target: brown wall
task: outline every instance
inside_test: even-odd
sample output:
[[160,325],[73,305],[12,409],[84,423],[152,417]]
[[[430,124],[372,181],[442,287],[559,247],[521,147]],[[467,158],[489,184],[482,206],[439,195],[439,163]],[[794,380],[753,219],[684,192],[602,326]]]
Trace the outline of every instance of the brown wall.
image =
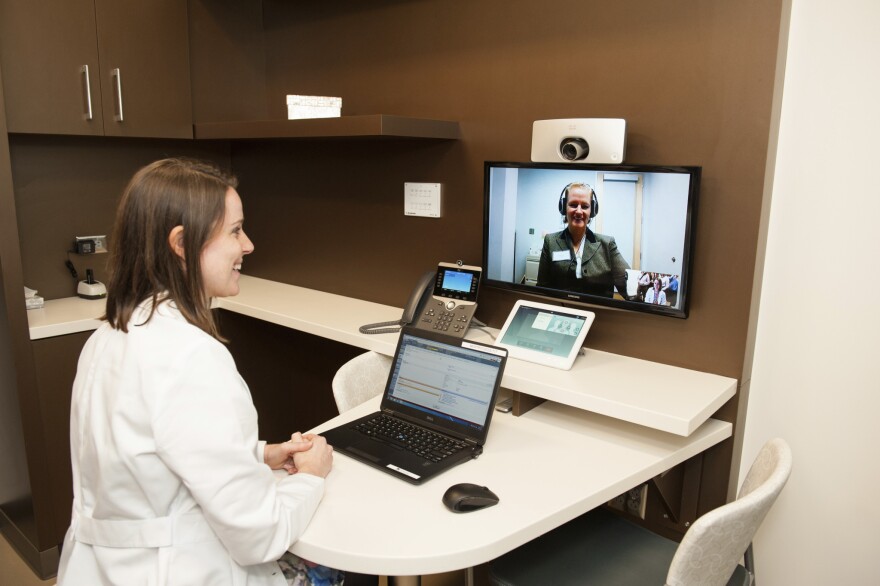
[[[257,249],[244,265],[248,274],[393,305],[402,305],[418,276],[440,261],[459,260],[478,265],[482,257],[483,163],[487,160],[528,161],[533,120],[575,117],[621,117],[627,119],[627,163],[697,165],[703,168],[689,318],[684,320],[596,308],[597,318],[587,341],[588,347],[738,378],[743,368],[769,132],[781,3],[740,0],[718,3],[633,1],[624,4],[577,0],[513,1],[387,0],[367,3],[351,0],[327,4],[264,0],[267,109],[271,118],[284,118],[286,93],[342,96],[344,115],[385,113],[459,121],[460,141],[371,140],[241,141],[232,144],[232,164],[240,176],[248,229]],[[704,457],[698,509],[700,513],[727,501],[734,443],[726,441]],[[442,182],[444,214],[440,220],[403,216],[402,193],[405,181]],[[483,288],[477,317],[499,327],[516,299],[512,294]],[[742,428],[736,417],[739,394],[715,415]],[[659,507],[652,507],[652,525],[665,526]]]
[[[483,161],[488,160],[529,160],[532,120],[571,117],[623,117],[628,123],[627,162],[703,166],[690,317],[686,320],[596,309],[597,319],[587,343],[591,347],[739,378],[743,362],[767,146],[781,3],[742,0],[719,3],[640,1],[636,2],[485,0],[477,2],[440,0],[314,3],[266,0],[263,7],[266,36],[268,109],[271,117],[284,118],[286,93],[343,96],[343,115],[386,113],[460,121],[461,141],[290,141],[240,142],[233,145],[233,166],[240,175],[249,231],[257,251],[245,264],[250,274],[400,306],[419,274],[441,260],[481,261]],[[440,220],[405,217],[402,212],[404,181],[442,182],[445,214]],[[513,296],[483,289],[478,315],[498,326],[514,301]]]
[[260,2],[235,0],[188,0],[190,50],[189,54],[194,123],[266,119],[267,115],[265,92],[265,65],[262,26],[262,7]]
[[11,135],[10,139],[17,214],[21,244],[21,258],[25,285],[38,291],[45,299],[69,297],[76,294],[76,283],[63,262],[69,258],[76,268],[80,279],[84,279],[86,268],[93,268],[97,281],[105,280],[106,254],[81,256],[69,253],[75,236],[104,234],[110,236],[117,202],[125,186],[135,171],[147,163],[166,156],[189,156],[215,160],[224,165],[229,165],[228,145],[222,142],[204,143],[182,140],[120,139],[98,137],[67,137],[44,135]]
[[[210,142],[13,135],[10,144],[15,197],[3,199],[18,217],[21,270],[7,270],[20,258],[7,246],[2,268],[7,299],[20,279],[49,299],[72,296],[74,283],[63,264],[73,235],[110,231],[114,204],[135,168],[167,155],[199,156],[230,164],[240,177],[248,229],[257,251],[244,262],[248,274],[394,305],[402,305],[417,277],[443,259],[481,263],[484,160],[528,161],[532,121],[545,118],[622,117],[628,122],[627,163],[699,165],[703,167],[690,317],[684,320],[596,309],[597,319],[587,343],[589,347],[740,378],[743,362],[767,148],[781,1],[735,0],[716,2],[634,0],[623,4],[580,0],[345,0],[331,3],[264,0],[262,7],[228,0],[189,0],[194,120],[198,122],[253,117],[285,118],[287,93],[343,96],[343,114],[392,114],[460,121],[461,140],[285,140]],[[258,402],[281,391],[275,380],[299,380],[277,361],[235,346]],[[445,215],[439,220],[403,216],[402,190],[405,181],[442,182]],[[731,460],[731,441],[709,451],[703,471],[706,507],[723,502]],[[250,337],[283,338],[287,354],[314,350],[311,337],[280,335],[267,326],[227,317],[229,327]],[[516,299],[510,294],[483,289],[478,316],[498,327]],[[12,311],[10,328],[17,328],[21,358],[31,360],[24,314]],[[50,486],[43,468],[32,466],[35,499]],[[346,358],[351,350],[322,346],[329,366]],[[33,369],[18,369],[20,389],[37,389]],[[331,406],[325,394],[303,421],[322,416]],[[718,416],[734,421],[736,397]],[[82,275],[88,263],[103,259],[74,259]],[[333,373],[332,366],[311,375],[316,381]],[[261,374],[261,359],[274,368]]]
[[[240,176],[248,227],[258,249],[244,264],[247,273],[400,306],[419,275],[440,260],[481,261],[483,161],[529,159],[532,120],[565,117],[624,117],[628,123],[627,162],[703,166],[690,317],[684,320],[600,309],[588,341],[590,347],[736,377],[742,369],[766,154],[780,3],[742,0],[714,3],[639,1],[619,6],[601,2],[484,0],[473,2],[440,0],[312,3],[265,0],[262,10],[265,39],[253,35],[255,11],[248,9],[240,44],[224,35],[235,29],[224,12],[228,2],[211,3],[191,29],[201,31],[202,44],[194,49],[195,120],[239,108],[228,96],[258,77],[263,42],[269,116],[284,118],[286,93],[341,95],[344,114],[386,113],[460,121],[461,141],[363,140],[242,141],[231,144],[231,160],[226,143],[13,135],[11,149],[24,281],[49,299],[71,295],[74,284],[63,265],[73,235],[109,231],[116,197],[136,167],[167,154],[186,154],[228,161]],[[444,216],[440,220],[406,217],[401,213],[404,181],[440,181],[444,187]],[[483,289],[479,316],[498,326],[514,300],[513,295]],[[216,66],[203,65],[218,45],[217,59],[229,61],[230,47],[242,46],[224,88]],[[74,259],[80,272],[94,259]]]

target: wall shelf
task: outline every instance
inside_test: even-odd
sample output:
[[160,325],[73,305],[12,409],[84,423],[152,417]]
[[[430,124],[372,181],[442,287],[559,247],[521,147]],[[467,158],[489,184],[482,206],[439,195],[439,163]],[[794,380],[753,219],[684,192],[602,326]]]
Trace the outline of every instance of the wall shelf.
[[[736,393],[737,380],[729,378],[586,348],[585,355],[578,358],[571,370],[565,371],[514,359],[508,360],[502,385],[507,389],[681,436],[690,436]],[[402,309],[246,275],[240,275],[241,292],[236,296],[216,299],[214,307],[355,347],[390,355],[394,353],[398,334],[366,335],[358,331],[360,324],[398,320]],[[100,326],[106,302],[74,298],[47,301],[44,309],[28,310],[31,340],[35,340],[95,329]],[[486,330],[474,329],[468,336],[475,341],[491,344],[493,340]],[[664,381],[660,388],[643,381]]]
[[194,124],[195,139],[235,139],[302,138],[420,138],[454,140],[459,138],[459,122],[378,114],[328,118],[291,120],[272,120],[204,123]]

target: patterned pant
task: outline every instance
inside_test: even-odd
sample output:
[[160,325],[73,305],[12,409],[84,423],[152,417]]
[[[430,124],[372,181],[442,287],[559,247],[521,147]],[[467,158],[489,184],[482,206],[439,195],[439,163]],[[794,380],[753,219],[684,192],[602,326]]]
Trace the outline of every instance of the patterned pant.
[[281,568],[289,586],[342,586],[344,579],[344,572],[323,566],[318,565],[300,558],[294,554],[286,552],[278,562]]

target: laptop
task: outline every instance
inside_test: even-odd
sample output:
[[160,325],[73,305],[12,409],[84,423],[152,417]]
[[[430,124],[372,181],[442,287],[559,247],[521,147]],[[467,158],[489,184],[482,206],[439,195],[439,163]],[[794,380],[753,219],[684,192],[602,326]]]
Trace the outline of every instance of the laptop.
[[419,484],[482,453],[507,357],[507,350],[413,327],[403,327],[401,332],[379,411],[321,433],[335,450],[410,483]]

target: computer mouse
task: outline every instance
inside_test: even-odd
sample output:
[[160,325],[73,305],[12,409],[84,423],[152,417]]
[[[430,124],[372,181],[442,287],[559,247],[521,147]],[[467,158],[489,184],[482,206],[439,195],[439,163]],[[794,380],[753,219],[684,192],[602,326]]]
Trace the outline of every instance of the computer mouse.
[[458,513],[471,512],[495,505],[500,501],[499,497],[486,487],[470,483],[462,483],[451,486],[447,489],[442,498],[444,505],[451,511]]

